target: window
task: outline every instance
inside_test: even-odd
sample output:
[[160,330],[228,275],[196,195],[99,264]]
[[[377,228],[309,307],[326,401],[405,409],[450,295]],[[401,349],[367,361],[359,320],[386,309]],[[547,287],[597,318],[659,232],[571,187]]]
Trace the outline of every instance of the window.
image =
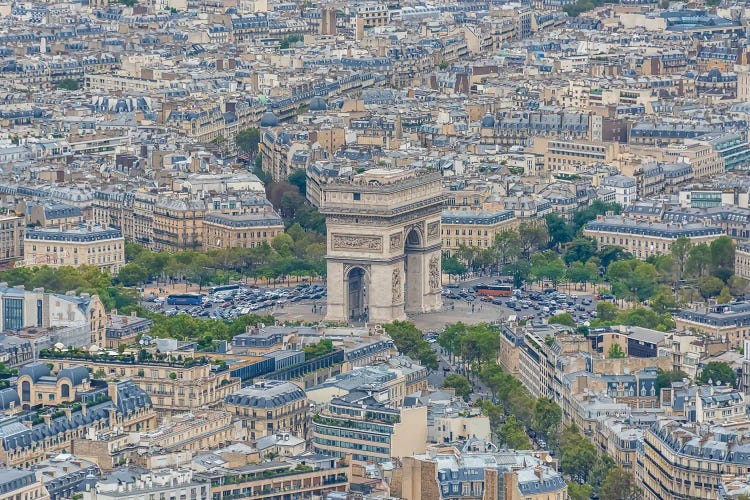
[[360,201],[361,199],[361,193],[353,193],[353,200],[356,201]]
[[43,302],[41,299],[37,300],[37,326],[42,326],[43,320]]
[[3,328],[6,330],[20,330],[23,326],[23,299],[9,298],[3,298]]

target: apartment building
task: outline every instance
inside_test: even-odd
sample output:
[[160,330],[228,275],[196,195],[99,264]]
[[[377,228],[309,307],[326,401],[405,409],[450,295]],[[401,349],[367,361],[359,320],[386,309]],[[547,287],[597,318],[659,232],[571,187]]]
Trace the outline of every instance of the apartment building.
[[407,500],[450,498],[473,500],[495,499],[514,500],[562,500],[568,498],[567,483],[554,468],[554,460],[544,452],[539,453],[527,451],[498,450],[494,444],[471,438],[462,450],[452,447],[430,448],[427,453],[406,457],[401,461],[401,466],[393,471],[394,479],[391,483],[390,495]]
[[704,178],[712,178],[721,175],[725,173],[725,160],[709,139],[705,141],[704,140],[685,140],[684,144],[676,145],[672,145],[665,150],[665,156],[668,161],[679,163],[685,163],[690,165],[692,169],[693,177],[697,179]]
[[598,216],[597,220],[589,222],[584,226],[583,235],[592,237],[602,246],[608,245],[619,246],[636,257],[643,260],[652,255],[659,255],[668,252],[670,246],[677,238],[684,237],[689,239],[692,244],[709,243],[723,235],[724,231],[718,227],[695,223],[668,223],[652,222],[644,223],[622,216]]
[[253,465],[233,467],[219,467],[199,473],[195,477],[208,481],[211,485],[211,500],[219,500],[231,498],[249,498],[265,500],[272,500],[282,498],[325,498],[329,493],[333,499],[336,492],[346,492],[349,487],[349,481],[352,476],[351,464],[345,464],[338,459],[322,456],[301,455],[297,457],[291,457],[283,461],[272,460]]
[[633,471],[636,465],[637,452],[639,444],[643,441],[643,436],[644,432],[642,428],[625,422],[620,417],[601,417],[597,422],[596,431],[593,438],[598,450],[610,457],[627,471]]
[[582,140],[575,140],[535,138],[532,152],[543,155],[544,159],[545,170],[550,173],[568,173],[572,174],[579,173],[593,165],[601,163],[611,163],[619,152],[619,144],[612,142],[597,142]]
[[689,423],[663,418],[645,430],[643,444],[637,456],[636,474],[646,500],[693,500],[713,498],[722,483],[729,478],[745,475],[750,464],[750,447],[745,438],[749,423],[728,426],[712,425],[705,423]]
[[728,344],[735,348],[741,347],[745,339],[750,338],[750,303],[741,302],[737,303],[718,305],[710,308],[697,310],[683,309],[674,318],[677,330],[693,331],[704,335],[724,338]]
[[[151,429],[156,426],[156,415],[148,395],[131,381],[110,382],[106,391],[90,393],[84,396],[80,405],[69,406],[62,409],[62,414],[21,413],[0,418],[0,435],[2,442],[0,449],[0,460],[9,467],[28,466],[42,461],[51,453],[60,453],[66,450],[71,450],[73,440],[81,438],[92,430],[96,432],[117,427],[128,432]],[[28,426],[21,422],[29,420],[36,423]],[[7,400],[3,399],[3,410],[7,410]]]
[[742,278],[750,280],[750,245],[742,244],[736,246],[735,253],[735,274]]
[[323,410],[313,416],[312,423],[313,448],[315,452],[342,458],[350,456],[355,462],[383,462],[425,452],[427,440],[427,406],[398,409],[371,401],[351,403],[345,398],[334,398]]
[[121,230],[89,225],[73,229],[29,229],[25,232],[23,243],[24,251],[24,260],[21,265],[28,267],[45,265],[52,267],[90,265],[96,266],[115,275],[125,263],[124,246],[124,240]]
[[0,479],[0,498],[11,500],[13,499],[32,500],[50,500],[51,498],[47,489],[44,485],[42,476],[38,476],[35,470],[8,469],[4,471]]
[[180,499],[203,500],[212,500],[212,488],[210,482],[204,478],[193,477],[193,471],[189,469],[163,469],[151,471],[144,469],[132,469],[124,468],[112,472],[97,483],[96,487],[83,492],[82,500],[141,500],[147,498]]
[[154,204],[150,219],[152,226],[152,238],[150,247],[155,251],[176,252],[186,250],[198,250],[201,246],[204,233],[203,224],[203,218],[207,211],[206,203],[201,200],[177,199],[158,199]]
[[26,227],[25,218],[21,216],[9,215],[2,215],[0,218],[0,263],[3,263],[17,260],[23,258],[23,244]]
[[232,424],[232,415],[226,411],[208,410],[197,410],[190,412],[173,416],[164,421],[156,429],[141,434],[138,442],[138,446],[150,449],[157,449],[166,453],[188,451],[193,454],[197,454],[203,450],[220,448],[228,444],[235,439],[236,430]]
[[270,244],[274,237],[284,233],[284,223],[279,215],[272,211],[265,213],[250,213],[238,215],[233,215],[217,213],[206,214],[203,218],[203,228],[202,245],[205,250],[212,250],[230,248],[252,248],[260,246],[264,243]]
[[443,250],[448,253],[454,252],[463,246],[487,248],[493,244],[496,234],[506,230],[512,229],[518,226],[519,220],[515,218],[514,212],[510,210],[505,210],[492,213],[482,210],[477,211],[469,210],[444,210],[441,217],[441,233],[443,241]]
[[44,362],[53,364],[53,370],[58,370],[82,363],[86,364],[95,373],[102,371],[107,380],[129,378],[150,396],[154,409],[162,416],[183,413],[205,406],[211,407],[221,404],[225,397],[239,389],[241,382],[239,378],[232,377],[228,369],[212,366],[207,360],[189,358],[185,361],[153,360],[146,361],[109,359],[102,357],[91,359],[74,352],[42,356]]
[[279,380],[264,380],[239,390],[235,390],[224,398],[224,406],[235,418],[241,421],[242,430],[247,433],[247,440],[253,440],[273,434],[279,431],[286,431],[302,437],[307,437],[308,433],[309,403],[305,392],[293,383]]

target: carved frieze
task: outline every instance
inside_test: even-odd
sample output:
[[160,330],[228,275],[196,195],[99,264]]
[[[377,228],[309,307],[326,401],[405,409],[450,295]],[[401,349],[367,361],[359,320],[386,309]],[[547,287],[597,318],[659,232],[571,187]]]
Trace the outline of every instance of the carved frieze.
[[390,236],[390,251],[398,251],[403,249],[402,233],[395,233]]
[[435,291],[441,288],[441,283],[440,264],[438,255],[434,255],[430,258],[429,265],[429,286],[431,290]]
[[399,269],[393,269],[392,274],[392,304],[399,304],[402,300],[402,296],[403,286],[401,282],[401,273]]
[[439,237],[439,221],[434,221],[436,222],[432,222],[428,223],[427,228],[427,238],[430,239],[434,239]]
[[353,250],[376,251],[382,251],[383,247],[382,238],[377,236],[369,236],[346,234],[332,234],[331,239],[333,250]]

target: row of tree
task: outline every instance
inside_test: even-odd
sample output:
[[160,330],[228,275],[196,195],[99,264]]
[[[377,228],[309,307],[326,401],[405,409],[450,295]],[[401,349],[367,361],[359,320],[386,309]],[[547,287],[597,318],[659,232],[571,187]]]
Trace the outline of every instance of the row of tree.
[[43,288],[50,293],[66,293],[72,290],[78,294],[85,293],[98,295],[107,311],[115,308],[127,313],[137,304],[138,298],[137,292],[114,283],[112,277],[108,271],[102,271],[99,267],[90,265],[83,265],[78,267],[66,266],[55,268],[44,266],[31,268],[27,267],[19,267],[0,272],[0,281],[4,282],[11,286],[23,285],[26,289]]

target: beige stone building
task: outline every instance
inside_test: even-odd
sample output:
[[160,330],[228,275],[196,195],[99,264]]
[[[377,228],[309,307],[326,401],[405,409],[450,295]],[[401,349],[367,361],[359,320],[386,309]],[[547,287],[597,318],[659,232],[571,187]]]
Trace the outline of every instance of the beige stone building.
[[93,360],[77,357],[73,354],[63,358],[55,357],[44,358],[45,362],[52,363],[57,370],[84,363],[95,373],[102,372],[107,380],[127,378],[131,379],[151,397],[154,408],[163,416],[182,413],[206,406],[211,407],[220,405],[226,396],[239,389],[241,383],[240,379],[232,377],[228,370],[213,370],[211,365],[207,362],[198,361],[194,362],[163,361],[125,362],[103,358]]
[[155,430],[141,434],[138,445],[150,449],[158,449],[168,453],[186,451],[196,454],[202,450],[215,449],[226,445],[235,439],[236,430],[232,424],[231,414],[225,411],[209,410],[199,410],[182,414],[175,415],[163,422]]
[[338,177],[313,177],[308,173],[308,193],[316,195],[320,211],[326,216],[327,234],[327,262],[328,272],[327,319],[331,321],[366,320],[378,323],[405,318],[405,312],[427,312],[441,308],[441,210],[445,199],[439,174],[399,169],[371,169],[348,180]]
[[735,250],[735,274],[742,278],[750,280],[750,246],[746,245],[738,245]]
[[0,217],[0,263],[13,261],[23,257],[23,244],[26,226],[24,217],[12,215],[4,215]]
[[23,266],[29,267],[46,265],[51,267],[92,265],[108,271],[115,275],[125,263],[124,246],[124,239],[120,230],[90,225],[68,230],[50,229],[27,229],[23,242],[24,250],[24,257]]
[[519,223],[512,210],[504,210],[492,213],[484,211],[456,210],[443,210],[441,218],[441,234],[443,242],[443,250],[449,253],[454,252],[463,246],[485,248],[492,246],[496,235],[504,231],[516,228]]
[[690,140],[680,145],[673,145],[666,149],[665,156],[667,160],[676,163],[687,163],[692,167],[693,177],[697,179],[702,178],[712,178],[724,174],[725,170],[725,164],[724,160],[716,149],[707,141]]
[[36,470],[27,470],[11,469],[5,471],[0,482],[0,499],[5,500],[49,500],[50,496],[48,491],[44,484],[42,475],[37,476]]
[[660,255],[669,252],[669,247],[677,238],[684,237],[689,239],[692,244],[709,243],[725,234],[720,227],[694,223],[668,223],[652,222],[644,223],[622,216],[599,216],[597,220],[589,222],[584,227],[583,232],[585,236],[593,237],[601,247],[606,245],[619,246],[636,257],[643,260],[652,255]]
[[618,143],[611,142],[597,142],[582,140],[571,140],[536,137],[530,152],[543,155],[546,172],[555,173],[579,173],[592,165],[599,163],[610,163],[617,158],[619,151]]
[[251,213],[238,215],[218,214],[208,214],[203,217],[203,234],[202,241],[204,250],[211,250],[229,248],[252,248],[260,246],[264,243],[270,244],[274,237],[285,232],[283,221],[274,211],[266,213]]
[[241,427],[246,434],[248,441],[271,435],[279,431],[287,431],[304,438],[308,436],[309,401],[304,391],[291,382],[272,380],[263,380],[253,385],[234,391],[225,398],[224,405],[228,412],[241,422]]
[[[732,478],[746,476],[748,466],[745,452],[746,444],[738,440],[748,429],[748,422],[722,426],[702,426],[696,423],[687,423],[663,418],[644,432],[643,452],[635,470],[637,478],[642,486],[644,500],[676,500],[712,498],[721,483]],[[727,443],[733,443],[732,448],[728,448]]]

